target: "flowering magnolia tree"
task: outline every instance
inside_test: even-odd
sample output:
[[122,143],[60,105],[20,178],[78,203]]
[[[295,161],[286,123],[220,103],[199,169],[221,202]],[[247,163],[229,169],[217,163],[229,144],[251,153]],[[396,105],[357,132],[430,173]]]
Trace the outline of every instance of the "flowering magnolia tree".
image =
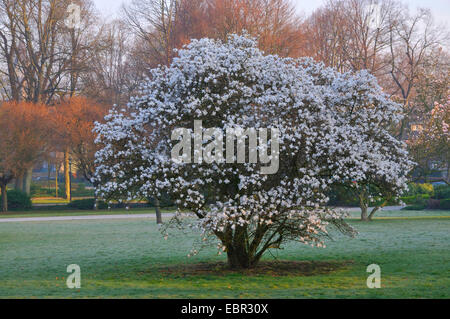
[[[338,112],[339,121],[339,133],[332,138],[330,148],[339,148],[340,169],[347,168],[347,173],[343,175],[342,171],[338,174],[344,178],[335,179],[336,184],[340,185],[357,198],[361,211],[361,220],[370,221],[378,210],[383,207],[390,201],[396,201],[401,194],[407,189],[408,174],[415,165],[409,158],[406,144],[398,140],[389,134],[389,129],[401,121],[403,117],[399,105],[393,102],[382,91],[378,85],[375,77],[364,71],[353,74],[349,73],[341,74],[331,69],[325,69],[322,64],[315,64],[308,59],[299,63],[314,79],[315,84],[323,87],[325,91],[325,102],[332,112]],[[374,206],[369,213],[369,205]]]
[[[327,192],[332,185],[354,181],[361,183],[377,180],[392,184],[396,191],[405,188],[408,160],[402,144],[389,135],[384,126],[400,120],[399,107],[384,95],[373,77],[363,71],[355,75],[338,73],[308,59],[296,60],[265,55],[257,48],[255,40],[233,34],[225,43],[209,39],[194,40],[181,51],[170,66],[152,70],[151,79],[142,85],[140,97],[132,99],[126,109],[110,111],[105,123],[96,127],[102,148],[97,154],[96,182],[98,195],[106,199],[131,199],[169,194],[179,208],[174,221],[202,229],[204,243],[217,240],[219,250],[226,252],[230,266],[236,268],[254,267],[268,249],[279,248],[288,240],[322,247],[332,228],[352,236],[354,231],[343,219],[343,213],[327,207]],[[235,156],[228,160],[229,153],[238,152],[239,142],[227,144],[226,153],[221,146],[223,136],[217,133],[239,128],[248,133],[244,135],[245,161]],[[173,157],[175,146],[185,141],[184,157]],[[259,132],[257,141],[266,143],[257,143],[249,137],[253,131]],[[183,127],[190,135],[173,134]],[[201,133],[194,126],[199,121],[203,124]],[[191,141],[202,149],[187,146]]]

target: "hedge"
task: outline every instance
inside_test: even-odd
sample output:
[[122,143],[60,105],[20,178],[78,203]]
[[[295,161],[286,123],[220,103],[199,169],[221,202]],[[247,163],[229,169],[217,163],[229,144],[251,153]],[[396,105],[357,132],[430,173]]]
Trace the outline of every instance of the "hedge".
[[30,196],[29,197],[26,193],[16,190],[10,190],[7,192],[8,204],[8,209],[12,211],[30,210],[32,207],[32,202]]
[[450,210],[450,199],[444,199],[440,201],[440,209],[445,210]]
[[[94,208],[95,203],[95,199],[85,199],[81,200],[75,200],[69,203],[67,206],[72,209],[83,210],[93,210]],[[108,205],[104,202],[100,201],[96,204],[98,204],[98,209],[107,209]]]
[[444,199],[450,199],[450,186],[446,185],[440,185],[435,187],[434,194],[433,198],[441,200]]

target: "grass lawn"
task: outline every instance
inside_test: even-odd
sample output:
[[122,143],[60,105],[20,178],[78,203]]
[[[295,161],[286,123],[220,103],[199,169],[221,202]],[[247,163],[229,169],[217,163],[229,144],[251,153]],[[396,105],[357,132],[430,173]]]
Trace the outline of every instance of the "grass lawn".
[[[59,210],[57,209],[49,211],[41,210],[33,210],[22,212],[15,212],[11,211],[7,213],[0,213],[0,220],[3,218],[14,218],[37,217],[51,217],[74,216],[81,216],[104,215],[118,215],[129,214],[133,215],[144,214],[155,214],[154,209],[144,208],[137,208],[129,210],[121,209],[115,209],[110,211],[106,210],[89,211],[79,210]],[[164,209],[160,209],[162,213],[172,213],[176,211],[173,209]]]
[[49,198],[32,198],[32,203],[35,204],[67,204],[70,202],[66,199],[62,198],[53,198],[47,197]]
[[[153,219],[0,223],[0,298],[18,297],[87,298],[258,298],[450,298],[450,212],[435,211],[411,212],[396,211],[379,213],[380,218],[371,223],[362,223],[356,220],[349,221],[361,234],[355,239],[339,237],[324,249],[313,248],[293,243],[280,252],[272,251],[273,255],[281,260],[309,262],[327,262],[338,266],[316,272],[296,272],[291,275],[284,273],[242,274],[217,271],[210,273],[192,272],[186,265],[221,261],[225,261],[224,256],[217,256],[215,249],[203,250],[199,256],[187,258],[193,242],[198,237],[196,233],[187,234],[175,233],[166,241],[162,238]],[[82,286],[80,290],[70,290],[65,286],[66,268],[68,264],[78,264],[81,268]],[[382,289],[370,289],[366,288],[367,266],[374,263],[380,265],[382,273]],[[264,260],[273,260],[269,253]]]
[[[67,204],[71,202],[66,199],[62,198],[48,197],[33,197],[32,200],[32,204],[37,205],[48,205],[63,204]],[[83,197],[73,196],[72,199],[74,201],[86,199],[93,199],[93,197],[87,196]],[[140,201],[138,201],[132,201],[129,203],[136,203]]]

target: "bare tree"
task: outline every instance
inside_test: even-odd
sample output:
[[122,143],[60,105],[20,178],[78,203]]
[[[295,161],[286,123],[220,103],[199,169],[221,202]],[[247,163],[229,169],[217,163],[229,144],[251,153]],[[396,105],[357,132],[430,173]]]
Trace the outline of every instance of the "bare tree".
[[51,132],[49,124],[49,110],[45,105],[26,102],[6,102],[1,105],[0,110],[0,183],[4,197],[3,209],[7,211],[6,187],[9,182],[14,178],[30,170],[35,162],[43,158],[48,149],[49,139]]
[[405,9],[398,16],[393,18],[389,32],[389,54],[388,58],[389,66],[389,72],[393,89],[391,93],[396,96],[403,105],[406,116],[402,122],[398,135],[400,137],[405,137],[406,130],[411,115],[416,111],[416,104],[411,102],[415,93],[420,74],[424,64],[431,53],[448,40],[448,35],[445,30],[436,26],[433,21],[433,18],[429,10],[421,9],[416,14],[411,16]]
[[98,44],[98,50],[95,52],[90,60],[89,71],[81,74],[82,90],[83,94],[101,103],[112,105],[124,105],[135,92],[139,83],[144,77],[146,66],[140,59],[141,56],[137,53],[134,54],[132,45],[133,43],[129,30],[121,20],[115,20],[103,26],[102,34]]
[[307,35],[304,54],[314,57],[329,66],[334,67],[341,71],[349,71],[368,70],[375,75],[384,74],[386,61],[384,57],[389,46],[389,32],[393,16],[400,10],[398,3],[394,1],[366,0],[329,0],[325,6],[316,10],[304,24]]
[[[87,62],[95,41],[92,37],[93,7],[90,0],[80,0],[76,2],[80,9],[80,23],[72,28],[66,25],[65,20],[68,14],[68,5],[73,1],[65,0],[20,0],[16,1],[6,0],[0,0],[0,60],[6,67],[2,72],[3,78],[8,80],[2,83],[4,95],[9,100],[19,101],[23,100],[38,103],[50,104],[67,94],[73,95],[75,92],[79,73],[87,69]],[[16,186],[28,192],[30,187],[32,168],[25,172],[26,177],[17,176]],[[66,178],[68,169],[66,164]]]
[[149,53],[156,64],[166,65],[170,63],[174,55],[173,50],[176,46],[175,41],[175,28],[177,12],[179,6],[180,0],[133,0],[131,4],[123,7],[124,20],[130,27],[138,39],[146,44],[146,49],[150,49]]

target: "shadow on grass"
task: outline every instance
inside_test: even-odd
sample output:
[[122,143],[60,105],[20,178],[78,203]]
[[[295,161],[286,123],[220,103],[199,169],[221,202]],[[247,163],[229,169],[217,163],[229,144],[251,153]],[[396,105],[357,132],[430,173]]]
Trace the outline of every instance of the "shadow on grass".
[[188,265],[179,265],[168,267],[160,268],[159,271],[163,276],[172,277],[203,276],[207,275],[216,276],[223,276],[236,274],[248,276],[269,276],[273,277],[286,276],[310,276],[331,273],[344,268],[349,265],[353,264],[353,261],[266,261],[262,261],[255,268],[249,269],[230,269],[226,263],[222,262],[201,263]]

